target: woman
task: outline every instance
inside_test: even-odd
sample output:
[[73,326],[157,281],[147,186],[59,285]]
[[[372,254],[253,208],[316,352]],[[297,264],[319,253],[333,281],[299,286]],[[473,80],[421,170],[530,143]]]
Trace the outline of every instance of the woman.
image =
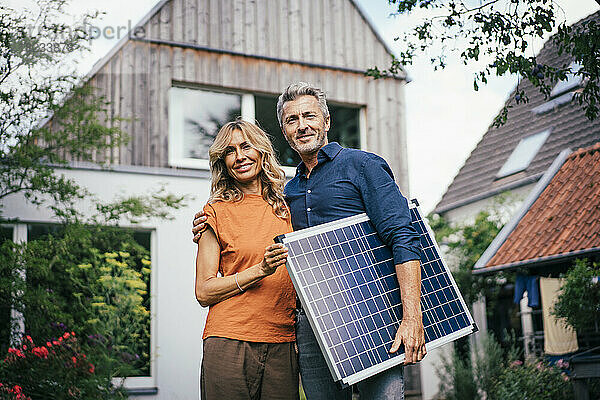
[[283,196],[284,174],[277,161],[269,138],[260,128],[248,122],[237,120],[222,127],[209,151],[212,178],[209,202],[205,207],[208,228],[199,241],[196,265],[196,296],[201,305],[210,307],[203,336],[204,341],[201,373],[202,399],[298,399],[298,375],[294,328],[295,290],[285,268],[287,250],[280,244],[273,244],[274,236],[292,231],[289,212]]

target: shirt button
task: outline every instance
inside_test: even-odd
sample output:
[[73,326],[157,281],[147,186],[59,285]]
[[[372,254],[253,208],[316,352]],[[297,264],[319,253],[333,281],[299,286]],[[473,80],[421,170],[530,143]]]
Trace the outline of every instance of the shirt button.
[[309,193],[310,195],[311,191],[310,188],[309,190],[308,188],[307,193]]
[[311,210],[310,206],[308,209],[307,207],[307,211],[310,212]]

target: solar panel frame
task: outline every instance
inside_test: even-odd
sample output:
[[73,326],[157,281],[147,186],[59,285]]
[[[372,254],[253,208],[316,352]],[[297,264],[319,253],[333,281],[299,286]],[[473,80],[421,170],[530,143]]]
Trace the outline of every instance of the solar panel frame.
[[[381,353],[383,346],[391,347],[391,342],[386,343],[383,336],[393,339],[401,312],[400,296],[390,251],[377,236],[367,214],[361,214],[278,236],[275,240],[287,246],[289,250],[287,269],[333,378],[343,388],[404,362],[405,354],[399,352],[384,361],[386,355]],[[421,237],[421,242],[427,244],[421,254],[422,282],[422,303],[424,318],[433,321],[435,309],[451,305],[459,307],[459,312],[446,319],[447,325],[451,317],[464,315],[461,323],[464,327],[430,340],[428,327],[438,328],[437,334],[442,333],[436,325],[426,324],[426,346],[429,351],[476,331],[477,327],[451,274],[444,261],[432,231],[426,220],[422,219],[417,200],[412,200],[409,205],[414,225]],[[425,283],[429,279],[426,265],[440,269],[436,279],[443,275],[446,286],[438,288],[438,293],[444,289],[444,297],[454,289],[454,296],[450,302],[433,307],[434,302],[427,296],[433,296],[436,301],[442,298],[434,291],[429,293]],[[334,277],[334,264],[340,269],[345,280],[355,282],[358,286],[336,292],[331,286],[344,287],[343,282],[339,284],[340,275]],[[332,321],[333,327],[330,331],[319,325],[319,317],[323,326],[325,317],[338,315],[333,309],[339,312],[339,321]],[[355,301],[357,297],[365,300],[355,303],[340,300],[341,307],[333,292],[349,299],[351,291]],[[374,325],[376,329],[370,328],[364,315],[380,319]],[[350,266],[348,253],[363,265]],[[369,271],[370,266],[387,275],[374,278],[375,273]],[[357,283],[361,276],[355,279],[357,266],[362,273],[363,284]],[[356,304],[362,305],[361,313],[351,311]],[[379,335],[379,346],[368,347],[364,344],[376,345],[375,332]],[[327,260],[323,264],[319,264],[314,253]],[[301,264],[308,265],[312,272],[307,275]],[[398,302],[392,305],[393,295],[398,290]],[[342,368],[342,357],[333,351],[347,356],[343,361],[346,368]],[[360,316],[364,316],[346,324],[345,320]],[[390,277],[390,267],[394,278],[384,282],[385,277]],[[360,366],[354,365],[349,360],[360,360]],[[339,342],[334,346],[332,336],[339,338]],[[385,289],[374,296],[374,289]],[[363,236],[347,238],[357,232]],[[353,350],[358,353],[352,357],[347,355]],[[371,227],[366,235],[365,222]],[[381,260],[373,257],[373,251],[378,251],[377,255]],[[371,299],[380,306],[383,301],[383,309],[372,303]],[[330,269],[318,268],[331,264]],[[362,293],[354,292],[359,286]],[[354,348],[345,346],[349,341]],[[376,324],[387,323],[381,328]],[[357,371],[349,374],[346,369]],[[358,346],[367,350],[360,352]],[[332,293],[323,297],[323,292]],[[373,365],[364,367],[374,360]],[[350,337],[346,341],[341,336]]]

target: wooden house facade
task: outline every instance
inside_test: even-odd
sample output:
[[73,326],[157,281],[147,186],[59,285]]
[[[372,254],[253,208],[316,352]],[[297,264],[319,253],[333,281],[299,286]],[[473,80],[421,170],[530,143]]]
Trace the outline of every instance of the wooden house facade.
[[[169,168],[173,167],[206,169],[208,164],[196,161],[203,156],[186,157],[186,139],[180,136],[185,127],[175,114],[190,101],[202,108],[205,104],[194,92],[226,94],[234,97],[223,101],[232,103],[233,113],[256,120],[274,137],[281,139],[275,120],[274,105],[279,94],[290,82],[301,81],[310,82],[324,89],[331,105],[353,110],[347,115],[356,120],[355,138],[347,139],[348,145],[377,153],[388,161],[402,190],[408,192],[404,99],[405,76],[376,80],[364,76],[364,72],[371,67],[388,67],[391,58],[390,52],[354,2],[346,0],[319,1],[179,0],[161,0],[147,16],[105,57],[93,67],[88,84],[94,85],[110,104],[110,115],[127,119],[120,127],[132,137],[130,143],[108,155],[114,164]],[[332,131],[337,128],[333,120]],[[209,95],[206,101],[213,103]]]

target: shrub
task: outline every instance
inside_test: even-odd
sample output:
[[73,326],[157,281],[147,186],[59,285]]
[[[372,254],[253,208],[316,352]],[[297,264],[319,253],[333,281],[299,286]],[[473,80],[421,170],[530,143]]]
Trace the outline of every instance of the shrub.
[[442,363],[437,372],[440,379],[439,397],[448,400],[477,400],[483,398],[490,400],[519,399],[536,400],[548,399],[559,400],[572,398],[573,393],[571,384],[566,374],[558,367],[567,368],[566,364],[561,362],[557,367],[550,366],[540,361],[533,363],[524,363],[518,359],[519,353],[514,344],[506,355],[499,343],[491,335],[482,337],[482,348],[477,350],[472,366],[469,360],[461,359],[454,350],[450,357],[442,357]]
[[[55,336],[58,322],[79,333],[86,352],[97,359],[97,368],[115,376],[148,375],[150,346],[149,323],[150,295],[148,291],[150,284],[150,267],[149,252],[135,241],[131,232],[116,228],[70,224],[45,238],[18,245],[7,241],[0,249],[0,279],[7,282],[6,293],[0,292],[0,308],[15,309],[24,315],[26,333],[33,337],[43,338]],[[22,271],[26,276],[26,280],[21,276]]]
[[114,388],[109,375],[98,373],[93,362],[86,355],[82,350],[80,343],[74,332],[65,332],[61,337],[48,340],[38,346],[30,336],[23,337],[21,346],[9,348],[7,355],[0,363],[0,379],[1,385],[0,398],[15,399],[45,399],[116,399],[127,398],[121,388]]
[[567,375],[557,367],[549,365],[541,361],[523,363],[519,361],[513,361],[509,366],[504,369],[492,391],[488,393],[488,399],[513,399],[544,400],[551,399],[556,400],[569,399],[573,399],[573,391],[571,383]]
[[577,331],[581,333],[594,330],[598,331],[598,324],[600,320],[600,284],[597,279],[600,275],[600,263],[592,263],[588,260],[581,260],[576,260],[574,267],[566,273],[564,282],[557,300],[554,306],[553,313],[557,318],[562,318]]

